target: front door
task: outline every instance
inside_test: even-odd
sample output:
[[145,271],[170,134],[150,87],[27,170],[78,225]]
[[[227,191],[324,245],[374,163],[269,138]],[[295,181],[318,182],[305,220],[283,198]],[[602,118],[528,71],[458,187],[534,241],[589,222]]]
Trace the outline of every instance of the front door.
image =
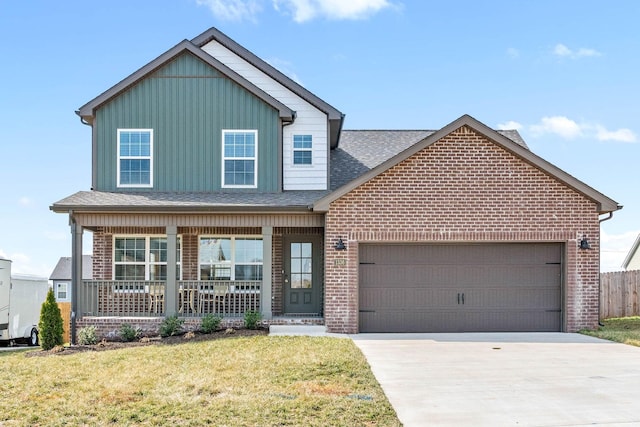
[[285,314],[321,315],[322,284],[322,267],[321,236],[286,236],[284,240],[284,286]]

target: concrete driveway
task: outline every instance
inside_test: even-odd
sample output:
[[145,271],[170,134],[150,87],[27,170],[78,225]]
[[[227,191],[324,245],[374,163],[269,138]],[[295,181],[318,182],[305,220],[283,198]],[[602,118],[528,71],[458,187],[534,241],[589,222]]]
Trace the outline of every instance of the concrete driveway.
[[404,426],[582,426],[591,425],[621,426],[640,425],[640,348],[605,341],[577,334],[551,333],[475,333],[471,334],[360,334],[351,336],[368,360],[375,375]]

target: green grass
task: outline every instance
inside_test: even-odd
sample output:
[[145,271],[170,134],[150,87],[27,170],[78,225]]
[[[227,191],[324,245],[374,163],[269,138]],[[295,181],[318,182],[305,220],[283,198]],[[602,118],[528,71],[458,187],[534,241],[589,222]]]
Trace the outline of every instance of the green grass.
[[626,317],[624,318],[613,318],[602,321],[606,325],[595,330],[587,330],[581,331],[581,333],[608,340],[640,347],[640,317]]
[[399,421],[359,349],[348,339],[309,337],[274,337],[262,336],[168,345],[156,345],[115,350],[40,357],[25,357],[25,352],[0,352],[0,426],[62,425],[231,426],[400,426]]

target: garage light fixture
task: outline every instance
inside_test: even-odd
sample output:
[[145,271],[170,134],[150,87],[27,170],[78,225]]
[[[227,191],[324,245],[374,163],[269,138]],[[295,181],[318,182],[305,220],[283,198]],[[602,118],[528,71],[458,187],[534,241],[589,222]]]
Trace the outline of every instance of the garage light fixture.
[[343,238],[339,238],[337,244],[336,242],[335,249],[338,250],[346,250],[346,246],[342,239]]
[[586,235],[583,235],[582,239],[580,240],[579,247],[582,251],[583,250],[591,249],[590,245],[586,237]]

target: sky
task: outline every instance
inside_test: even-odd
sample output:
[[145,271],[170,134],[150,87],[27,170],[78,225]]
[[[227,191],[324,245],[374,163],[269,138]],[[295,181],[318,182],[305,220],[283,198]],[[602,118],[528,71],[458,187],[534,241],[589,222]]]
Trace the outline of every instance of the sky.
[[[82,123],[74,111],[184,39],[191,39],[214,26],[346,114],[344,129],[439,129],[466,113],[495,129],[518,129],[532,151],[625,207],[601,225],[601,271],[618,271],[640,230],[640,110],[640,57],[639,0],[600,1],[588,0],[451,0],[118,0],[102,1],[0,0],[0,188],[0,257],[11,259],[13,272],[49,277],[59,258],[71,255],[71,236],[67,215],[50,212],[52,203],[91,186],[91,129]],[[90,233],[85,233],[85,252],[90,252]]]

